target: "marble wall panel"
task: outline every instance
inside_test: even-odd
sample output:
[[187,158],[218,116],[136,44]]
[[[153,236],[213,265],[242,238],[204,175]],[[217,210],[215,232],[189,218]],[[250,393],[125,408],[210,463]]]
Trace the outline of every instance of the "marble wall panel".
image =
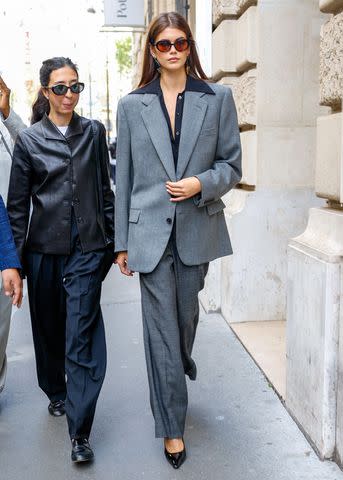
[[230,73],[244,72],[256,64],[257,60],[257,29],[256,25],[257,19],[257,11],[256,7],[250,7],[238,20],[232,19],[223,20],[213,33],[213,44],[212,57],[213,61],[212,66],[213,77],[216,81]]
[[257,62],[257,45],[258,41],[257,36],[257,7],[251,7],[239,18],[236,32],[237,37],[236,40],[237,49],[236,54],[236,71],[242,72],[248,69]]
[[245,185],[254,186],[257,184],[257,132],[253,130],[241,132],[242,158],[242,179],[240,183]]
[[[316,447],[321,458],[330,458],[333,454],[335,446],[336,418],[337,372],[337,354],[340,288],[340,258],[342,242],[339,235],[343,231],[342,212],[325,209],[314,209],[310,210],[308,226],[304,234],[290,241],[288,249],[287,335],[287,360],[286,405]],[[332,248],[334,244],[337,248]]]
[[322,198],[326,198],[338,203],[343,203],[341,191],[342,165],[343,156],[342,147],[342,113],[335,114],[319,117],[317,123],[317,147],[316,160],[315,183],[315,190],[318,196]]
[[218,80],[229,73],[236,72],[236,51],[237,47],[236,40],[236,36],[237,20],[223,20],[218,27],[213,33],[212,52],[212,74],[214,79]]

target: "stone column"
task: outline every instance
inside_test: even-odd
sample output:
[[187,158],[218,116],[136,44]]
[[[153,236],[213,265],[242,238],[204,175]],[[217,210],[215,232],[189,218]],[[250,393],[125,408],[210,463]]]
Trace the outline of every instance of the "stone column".
[[288,240],[305,229],[309,207],[321,203],[313,194],[316,120],[320,110],[318,103],[319,38],[320,26],[324,20],[315,0],[257,0],[215,0],[213,9],[215,29],[213,35],[213,73],[215,80],[232,88],[238,112],[243,152],[243,178],[239,189],[232,191],[226,198],[226,216],[235,254],[212,264],[205,291],[200,298],[208,310],[220,308],[226,320],[232,322],[284,319],[286,315],[287,251]]
[[307,228],[303,233],[290,241],[288,255],[287,368],[287,382],[286,405],[316,448],[321,458],[335,457],[342,464],[343,444],[343,415],[342,411],[343,391],[343,340],[341,299],[342,291],[343,235],[343,136],[342,131],[343,59],[343,0],[320,0],[319,5],[323,12],[332,14],[321,28],[320,61],[320,104],[331,108],[331,113],[319,117],[317,122],[315,190],[318,196],[327,200],[327,206],[320,208],[310,208]]

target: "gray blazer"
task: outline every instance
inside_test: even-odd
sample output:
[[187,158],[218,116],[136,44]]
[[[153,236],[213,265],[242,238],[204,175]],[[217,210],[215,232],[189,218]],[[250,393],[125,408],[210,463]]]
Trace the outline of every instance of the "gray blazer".
[[11,109],[9,115],[5,121],[0,112],[0,193],[5,200],[7,198],[8,186],[12,161],[11,157],[13,149],[13,145],[19,132],[26,128],[26,126],[18,115]]
[[[209,84],[216,95],[200,92],[186,91],[185,96],[178,162],[176,172],[174,163],[168,127],[157,95],[147,93],[143,95],[133,93],[119,100],[117,118],[116,209],[115,216],[115,252],[128,251],[128,265],[131,270],[146,273],[153,271],[161,258],[169,240],[174,222],[176,227],[176,242],[179,255],[185,265],[198,265],[232,253],[231,245],[223,212],[225,206],[221,197],[238,183],[241,177],[241,149],[236,110],[230,88],[215,84]],[[172,203],[165,187],[166,180],[175,181],[196,175],[202,185],[202,193],[185,201]]]

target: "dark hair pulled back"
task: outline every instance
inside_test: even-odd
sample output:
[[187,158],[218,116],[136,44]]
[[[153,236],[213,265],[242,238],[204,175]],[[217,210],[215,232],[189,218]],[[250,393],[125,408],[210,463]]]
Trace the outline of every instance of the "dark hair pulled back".
[[49,114],[50,110],[50,105],[48,99],[44,96],[43,92],[43,88],[48,86],[50,80],[50,76],[52,72],[61,68],[65,67],[69,67],[73,70],[78,74],[77,64],[73,63],[71,59],[67,57],[54,57],[43,61],[43,62],[39,72],[40,76],[40,81],[41,87],[38,93],[37,98],[33,104],[32,109],[31,124],[37,123],[39,121],[43,118],[44,114]]

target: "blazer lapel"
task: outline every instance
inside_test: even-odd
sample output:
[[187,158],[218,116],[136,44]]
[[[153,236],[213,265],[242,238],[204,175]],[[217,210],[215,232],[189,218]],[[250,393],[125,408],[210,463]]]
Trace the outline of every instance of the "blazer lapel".
[[205,100],[201,98],[205,93],[193,92],[190,91],[185,93],[184,105],[179,150],[177,169],[177,180],[181,179],[188,164],[196,143],[204,120],[208,104]]
[[172,181],[176,180],[175,168],[168,126],[161,108],[159,99],[157,95],[145,94],[142,100],[146,107],[141,114],[145,125],[151,138],[152,142],[163,165],[169,177]]

